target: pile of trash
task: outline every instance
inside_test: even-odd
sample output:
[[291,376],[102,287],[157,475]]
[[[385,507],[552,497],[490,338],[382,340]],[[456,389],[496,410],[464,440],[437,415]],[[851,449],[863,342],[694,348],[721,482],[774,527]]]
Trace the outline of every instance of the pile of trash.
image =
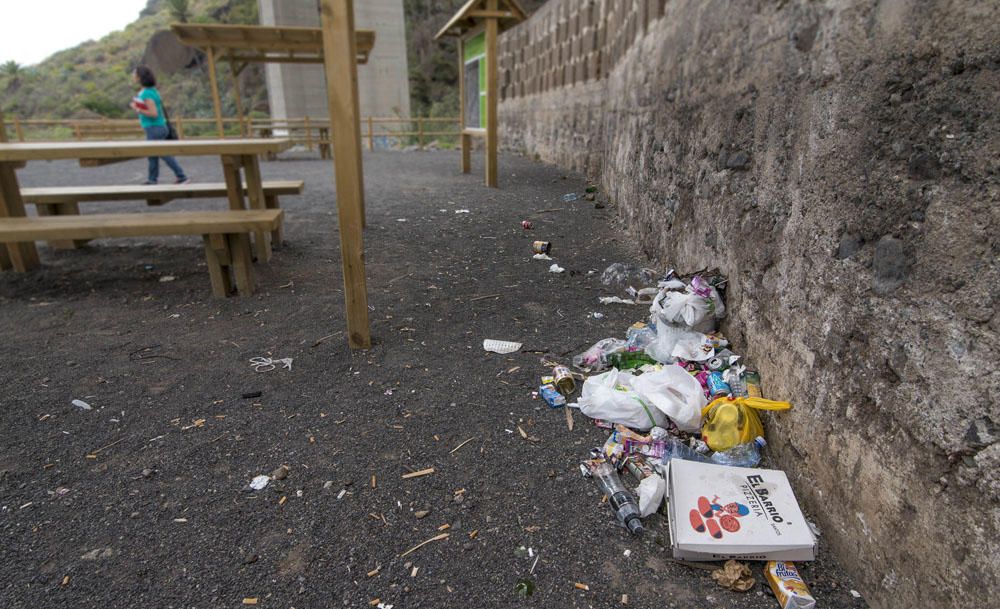
[[[667,518],[674,559],[695,561],[770,560],[766,573],[782,605],[794,597],[795,607],[809,607],[811,598],[791,561],[815,559],[816,537],[798,506],[784,472],[757,468],[767,445],[760,412],[789,410],[790,402],[763,399],[760,374],[748,368],[717,328],[726,311],[723,297],[727,280],[716,272],[680,278],[672,269],[658,279],[654,271],[631,269],[619,264],[610,266],[601,277],[605,284],[620,284],[629,298],[603,297],[601,303],[649,304],[649,317],[630,326],[621,337],[604,338],[571,359],[575,370],[560,365],[542,379],[538,394],[551,408],[577,408],[609,433],[604,445],[593,449],[581,466],[582,473],[597,484],[620,524],[637,536],[646,529],[643,520],[658,512]],[[748,567],[732,561],[712,574],[723,586],[738,590],[748,590],[754,584]],[[624,484],[623,477],[636,480],[634,492]]]

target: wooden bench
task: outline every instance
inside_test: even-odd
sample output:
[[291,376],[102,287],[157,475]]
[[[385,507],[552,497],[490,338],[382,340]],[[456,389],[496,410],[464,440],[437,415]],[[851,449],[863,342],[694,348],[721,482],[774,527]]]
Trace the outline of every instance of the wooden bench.
[[[180,185],[141,185],[85,186],[38,188],[23,188],[21,191],[23,202],[36,205],[39,216],[79,215],[79,202],[101,202],[145,200],[148,206],[163,205],[177,199],[206,198],[227,198],[226,183],[189,183]],[[263,182],[266,208],[275,210],[280,207],[278,197],[285,195],[298,195],[303,192],[304,182],[300,180]],[[59,249],[72,249],[84,243],[71,241],[52,241],[49,246]],[[283,239],[281,225],[272,232],[272,242],[279,247]],[[246,183],[243,187],[246,196]]]
[[103,214],[31,217],[0,218],[0,243],[19,243],[43,240],[86,240],[104,238],[179,235],[202,235],[205,244],[206,256],[213,293],[217,297],[225,297],[231,294],[234,283],[240,295],[246,296],[252,294],[254,289],[253,264],[249,233],[261,231],[273,231],[280,227],[283,215],[280,209],[244,210],[184,212],[149,214]]

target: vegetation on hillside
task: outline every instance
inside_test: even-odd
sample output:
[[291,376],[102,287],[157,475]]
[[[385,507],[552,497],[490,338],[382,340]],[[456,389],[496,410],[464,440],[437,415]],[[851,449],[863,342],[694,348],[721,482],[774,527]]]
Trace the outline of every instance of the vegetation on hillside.
[[[141,62],[148,42],[155,33],[178,21],[254,24],[258,22],[257,0],[149,0],[138,19],[122,30],[57,53],[35,66],[21,66],[11,60],[0,64],[0,107],[7,115],[25,118],[120,118],[133,116],[127,105],[135,90],[130,77],[132,69]],[[434,41],[434,35],[467,0],[403,0],[406,20],[412,115],[417,116],[454,116],[458,114],[457,61],[454,40]],[[159,88],[170,111],[174,116],[211,117],[213,113],[206,66],[200,62],[193,67],[171,74],[157,74]],[[241,88],[244,107],[251,115],[266,115],[268,109],[263,67],[254,63],[241,74]],[[220,64],[220,85],[225,116],[235,116],[236,112],[228,67]],[[542,5],[545,0],[520,0],[529,13]]]
[[[127,104],[136,91],[130,76],[133,68],[141,63],[148,41],[155,32],[166,29],[181,17],[192,22],[257,23],[257,0],[150,0],[139,18],[124,29],[60,52],[33,66],[20,66],[10,60],[0,66],[0,107],[7,115],[28,118],[117,118],[134,116]],[[206,67],[202,64],[174,74],[157,74],[158,86],[171,113],[177,115],[209,117],[213,114]],[[250,65],[242,76],[244,106],[252,110],[267,110],[262,68]],[[235,115],[235,103],[230,92],[228,71],[223,67],[220,75],[227,115]]]

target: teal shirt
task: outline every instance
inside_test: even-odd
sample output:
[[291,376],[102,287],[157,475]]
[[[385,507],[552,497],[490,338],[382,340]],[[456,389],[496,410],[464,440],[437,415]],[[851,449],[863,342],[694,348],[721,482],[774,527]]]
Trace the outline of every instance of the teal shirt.
[[140,123],[143,128],[158,126],[165,126],[166,122],[163,111],[162,101],[158,92],[155,88],[143,88],[137,97],[142,100],[154,103],[157,111],[157,116],[153,118],[140,113],[139,116]]

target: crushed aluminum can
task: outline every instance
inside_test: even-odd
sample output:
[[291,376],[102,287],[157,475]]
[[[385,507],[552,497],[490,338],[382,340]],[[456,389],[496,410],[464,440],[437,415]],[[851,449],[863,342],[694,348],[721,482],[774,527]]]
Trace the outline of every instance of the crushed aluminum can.
[[531,230],[533,227],[533,223],[529,220],[523,220],[521,224],[523,230]]
[[534,241],[532,247],[533,252],[536,254],[548,254],[551,250],[551,243],[544,241]]
[[564,396],[568,396],[576,391],[576,383],[571,371],[565,366],[556,366],[553,370],[553,376],[555,381],[555,385]]

